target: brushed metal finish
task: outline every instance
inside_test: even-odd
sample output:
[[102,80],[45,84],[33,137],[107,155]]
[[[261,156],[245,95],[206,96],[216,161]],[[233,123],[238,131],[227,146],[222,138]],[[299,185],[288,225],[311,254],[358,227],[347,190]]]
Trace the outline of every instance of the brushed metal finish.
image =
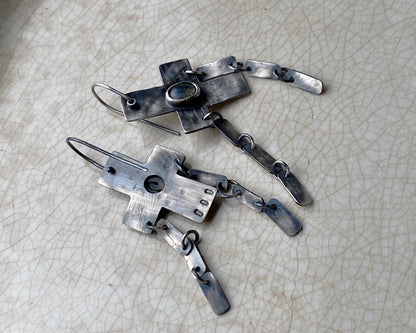
[[238,147],[257,162],[261,166],[279,180],[289,193],[296,203],[302,206],[310,205],[313,201],[312,197],[306,189],[295,176],[295,175],[288,170],[280,167],[275,162],[279,162],[269,154],[262,148],[258,144],[254,144],[254,139],[247,133],[241,133],[227,120],[221,116],[216,116],[213,121],[215,128],[221,133],[234,145]]
[[196,71],[202,73],[201,80],[204,81],[211,79],[215,77],[232,73],[239,71],[236,59],[234,56],[229,56],[220,59],[216,61],[197,67]]
[[323,85],[321,81],[311,76],[297,71],[289,68],[282,67],[277,64],[268,62],[253,60],[246,60],[243,65],[243,70],[250,76],[261,78],[265,78],[269,79],[278,80],[288,83],[293,86],[313,94],[318,95],[322,93],[323,89]]
[[[204,116],[209,113],[209,108],[216,105],[248,94],[250,91],[245,79],[241,72],[233,70],[209,80],[200,80],[199,76],[197,71],[193,71],[187,58],[160,65],[160,71],[163,82],[163,86],[131,92],[125,95],[136,101],[134,104],[129,104],[126,98],[121,98],[121,105],[126,121],[140,120],[149,118],[172,112],[176,112],[181,123],[184,133],[191,133],[212,126],[212,120],[203,120]],[[183,101],[177,105],[172,103],[170,99],[166,99],[167,91],[173,86],[183,82],[188,82],[197,86],[200,90],[200,94],[194,98]]]
[[161,235],[163,239],[183,256],[189,268],[194,275],[200,287],[216,315],[220,315],[226,312],[230,309],[230,305],[218,281],[209,269],[196,244],[191,238],[187,238],[185,249],[182,246],[182,241],[184,234],[170,222],[164,219],[160,219],[157,224],[157,233]]
[[[130,196],[130,201],[126,212],[123,218],[123,223],[136,230],[146,233],[151,233],[151,227],[155,225],[162,209],[166,209],[184,216],[197,223],[203,222],[211,206],[217,192],[216,188],[182,176],[178,174],[178,168],[174,160],[185,161],[184,155],[168,148],[156,145],[146,163],[141,163],[117,152],[112,153],[142,166],[148,170],[146,172],[116,159],[110,158],[103,169],[99,183],[105,186]],[[145,182],[148,177],[157,175],[163,179],[164,187],[161,191],[154,193],[149,192],[145,187]],[[110,167],[116,172],[112,173],[107,171]]]
[[281,228],[283,232],[289,236],[294,236],[302,230],[302,226],[298,220],[285,206],[275,199],[271,199],[266,205],[264,210],[267,215]]
[[238,200],[243,204],[249,208],[257,212],[263,212],[264,202],[263,198],[245,188],[239,184],[237,183],[231,185],[233,194],[239,194],[234,197]]

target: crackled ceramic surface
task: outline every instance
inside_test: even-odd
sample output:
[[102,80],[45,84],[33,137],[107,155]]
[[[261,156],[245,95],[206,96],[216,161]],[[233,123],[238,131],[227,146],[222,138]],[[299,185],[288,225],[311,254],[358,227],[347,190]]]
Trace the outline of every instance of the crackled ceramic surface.
[[[2,1],[0,7],[0,129],[0,332],[209,331],[245,332],[262,331],[297,332],[416,331],[415,237],[416,233],[416,69],[415,46],[416,6],[414,1],[299,1],[281,2],[259,1],[92,1]],[[183,152],[194,167],[228,175],[267,199],[277,197],[304,223],[304,231],[293,239],[286,236],[269,220],[232,200],[224,202],[209,222],[199,226],[176,215],[170,219],[184,230],[194,228],[201,233],[200,249],[228,297],[232,310],[220,317],[215,316],[181,257],[160,238],[130,231],[120,223],[128,202],[127,198],[97,184],[99,172],[72,153],[65,143],[66,136],[76,136],[109,150],[117,150],[144,162],[157,143]],[[238,60],[253,59],[275,62],[321,78],[327,90],[317,97],[276,81],[246,78],[253,93],[221,108],[221,113],[241,130],[251,133],[268,152],[288,163],[313,196],[314,204],[306,209],[296,205],[279,183],[212,129],[175,137],[136,122],[129,123],[105,110],[89,93],[93,82],[104,82],[126,92],[161,85],[158,64],[187,57],[194,67],[234,54]],[[181,128],[175,114],[158,118],[160,124]]]

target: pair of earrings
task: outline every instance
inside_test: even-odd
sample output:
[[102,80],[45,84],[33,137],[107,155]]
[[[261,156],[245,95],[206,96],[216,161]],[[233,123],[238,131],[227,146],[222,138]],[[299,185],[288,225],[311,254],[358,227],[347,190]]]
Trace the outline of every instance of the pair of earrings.
[[[145,164],[118,152],[109,152],[77,138],[69,137],[66,142],[75,152],[101,170],[100,184],[130,196],[130,201],[122,222],[132,229],[149,234],[155,231],[184,257],[191,271],[216,314],[222,314],[231,307],[217,280],[209,269],[198,249],[199,233],[193,229],[183,233],[165,218],[169,210],[201,224],[205,219],[216,196],[227,199],[234,198],[255,211],[264,213],[271,219],[289,236],[295,236],[302,228],[301,223],[277,199],[272,199],[267,202],[261,197],[225,176],[191,168],[185,164],[185,155],[157,144]],[[276,177],[288,191],[296,203],[303,206],[311,204],[313,199],[292,172],[286,163],[271,156],[255,142],[250,134],[240,132],[217,112],[210,112],[210,107],[248,94],[250,91],[243,73],[258,77],[279,80],[314,94],[320,94],[322,90],[322,82],[300,72],[270,63],[248,60],[244,64],[238,63],[234,57],[228,57],[199,67],[193,70],[187,59],[180,60],[160,65],[163,86],[132,92],[125,94],[105,84],[93,84],[92,91],[95,97],[110,110],[123,115],[127,121],[138,120],[174,134],[179,134],[146,119],[172,112],[178,113],[184,133],[190,133],[209,127],[214,127],[232,143],[258,162],[261,166]],[[105,88],[121,96],[121,110],[111,107],[96,92],[97,87]],[[102,165],[89,157],[74,146],[73,142],[84,145],[109,157],[106,163]]]

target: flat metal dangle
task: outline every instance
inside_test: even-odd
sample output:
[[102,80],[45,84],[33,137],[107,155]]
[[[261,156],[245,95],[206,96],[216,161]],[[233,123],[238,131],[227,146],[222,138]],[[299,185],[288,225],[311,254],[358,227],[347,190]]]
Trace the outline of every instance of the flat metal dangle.
[[[75,137],[69,137],[66,141],[75,152],[101,170],[100,184],[130,196],[130,201],[122,222],[130,228],[148,234],[156,230],[173,247],[183,255],[194,277],[198,282],[215,313],[221,314],[227,311],[230,306],[218,282],[208,268],[196,246],[200,235],[194,229],[183,233],[165,219],[168,212],[174,212],[198,223],[202,223],[206,218],[214,200],[217,194],[224,199],[236,198],[243,204],[258,212],[263,212],[271,219],[289,236],[293,236],[302,230],[302,225],[277,199],[271,199],[267,203],[259,196],[243,187],[239,183],[224,176],[190,168],[185,166],[185,156],[171,149],[156,145],[146,163],[142,163],[132,158],[118,152],[109,152]],[[83,145],[109,157],[105,164],[101,164],[89,157],[74,146],[73,142]],[[191,234],[195,236],[195,240],[189,239]]]
[[[111,153],[77,138],[69,137],[66,141],[75,152],[92,164],[102,170],[100,181],[102,185],[114,189],[131,197],[129,205],[122,222],[132,229],[149,234],[155,231],[184,257],[191,271],[215,313],[220,315],[229,310],[230,305],[219,283],[206,264],[196,245],[199,239],[199,234],[194,229],[183,233],[172,224],[163,218],[162,209],[167,209],[184,216],[196,222],[203,222],[216,194],[216,188],[178,175],[176,164],[184,161],[184,156],[165,147],[156,146],[146,164],[141,163],[122,154],[115,152]],[[71,143],[76,142],[86,146],[110,157],[106,164],[102,165],[84,154]]]
[[[176,112],[185,133],[191,133],[209,127],[215,127],[232,142],[238,146],[266,169],[274,173],[289,192],[296,203],[303,206],[311,204],[313,199],[293,174],[285,162],[273,158],[263,150],[248,149],[244,139],[251,138],[249,134],[243,132],[241,137],[231,139],[227,131],[231,126],[224,127],[219,125],[219,121],[215,121],[209,108],[246,95],[250,92],[243,73],[252,76],[281,81],[314,94],[320,94],[322,90],[322,82],[317,79],[303,73],[271,63],[253,60],[247,60],[241,65],[233,55],[208,64],[192,69],[188,59],[183,59],[163,64],[159,67],[163,82],[162,86],[126,93],[122,93],[109,86],[99,83],[92,85],[92,92],[99,101],[110,109],[124,116],[127,121],[140,120],[169,132],[178,133],[150,122],[148,118],[159,116],[171,112]],[[97,87],[106,88],[121,96],[121,111],[110,106],[100,98],[95,90]],[[266,156],[267,165],[263,162]]]

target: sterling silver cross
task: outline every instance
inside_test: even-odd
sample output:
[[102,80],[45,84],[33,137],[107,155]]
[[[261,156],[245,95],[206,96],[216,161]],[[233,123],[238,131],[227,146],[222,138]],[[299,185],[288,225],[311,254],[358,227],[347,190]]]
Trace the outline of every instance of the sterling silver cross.
[[156,145],[146,163],[141,163],[127,156],[117,152],[113,152],[114,156],[122,157],[122,161],[110,157],[103,169],[99,183],[105,186],[130,196],[130,201],[126,212],[123,218],[123,223],[133,229],[150,234],[159,219],[163,209],[177,213],[198,223],[203,223],[217,193],[216,188],[182,176],[178,174],[178,165],[183,164],[186,156],[166,147]]
[[163,64],[159,67],[163,82],[163,86],[131,92],[125,95],[135,102],[130,104],[128,99],[122,97],[122,107],[126,121],[130,121],[150,118],[171,112],[177,112],[183,129],[185,133],[190,133],[213,125],[212,120],[204,120],[204,118],[209,112],[209,107],[246,95],[251,92],[242,73],[236,69],[237,64],[234,56],[222,59],[224,63],[228,61],[230,65],[235,66],[235,69],[230,68],[225,74],[207,79],[197,71],[193,71],[188,59],[183,59]]

